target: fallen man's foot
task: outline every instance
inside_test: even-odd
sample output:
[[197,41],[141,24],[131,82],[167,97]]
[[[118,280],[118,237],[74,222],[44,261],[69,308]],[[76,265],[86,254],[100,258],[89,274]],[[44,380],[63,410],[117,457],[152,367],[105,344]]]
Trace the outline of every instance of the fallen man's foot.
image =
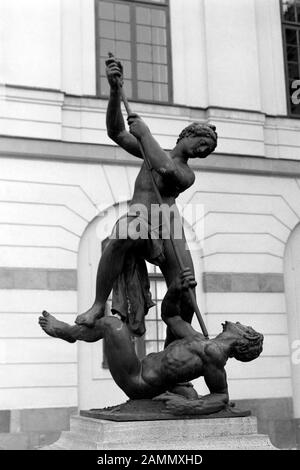
[[72,337],[71,332],[71,326],[64,322],[58,320],[52,315],[45,311],[44,310],[39,318],[39,324],[44,331],[50,336],[57,338],[63,339],[73,344],[76,340]]

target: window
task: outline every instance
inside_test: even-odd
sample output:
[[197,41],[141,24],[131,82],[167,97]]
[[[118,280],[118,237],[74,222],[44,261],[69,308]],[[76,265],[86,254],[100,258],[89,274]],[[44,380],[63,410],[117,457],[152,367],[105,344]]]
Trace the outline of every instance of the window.
[[122,62],[124,69],[124,85],[127,97],[135,100],[157,102],[172,102],[170,44],[168,12],[168,0],[130,0],[96,0],[97,80],[98,95],[107,97],[109,93],[109,86],[107,82],[105,70],[105,61],[110,51]]
[[144,341],[144,354],[148,354],[154,352],[158,352],[164,349],[164,343],[166,336],[166,326],[161,317],[161,307],[162,301],[167,291],[166,282],[158,267],[151,265],[147,262],[147,268],[149,273],[150,283],[150,287],[152,298],[156,305],[151,308],[145,318],[146,333],[143,339]]
[[288,98],[288,111],[290,115],[299,116],[300,118],[300,112],[299,93],[296,92],[300,85],[295,82],[300,79],[300,0],[282,0],[282,11],[283,33],[283,37],[286,67],[287,90]]

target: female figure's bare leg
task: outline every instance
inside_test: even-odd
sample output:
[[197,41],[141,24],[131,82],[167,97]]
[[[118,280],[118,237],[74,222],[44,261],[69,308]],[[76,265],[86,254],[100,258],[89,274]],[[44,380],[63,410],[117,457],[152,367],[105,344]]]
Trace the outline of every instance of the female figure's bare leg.
[[121,273],[123,269],[125,256],[128,251],[133,247],[134,241],[129,238],[127,239],[114,239],[110,240],[103,253],[100,260],[97,273],[96,288],[96,297],[93,306],[86,312],[77,316],[76,321],[77,325],[85,325],[91,327],[93,326],[96,320],[104,316],[105,310],[105,305],[113,286],[114,282]]

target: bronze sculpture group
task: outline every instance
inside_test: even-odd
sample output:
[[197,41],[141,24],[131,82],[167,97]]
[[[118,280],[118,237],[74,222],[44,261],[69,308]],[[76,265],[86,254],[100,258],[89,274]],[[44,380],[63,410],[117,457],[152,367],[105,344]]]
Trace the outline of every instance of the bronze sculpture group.
[[[188,164],[189,159],[207,157],[218,145],[215,126],[193,123],[182,131],[175,147],[169,154],[162,149],[143,120],[136,113],[128,115],[129,133],[125,128],[121,107],[123,76],[122,65],[112,57],[107,60],[107,77],[111,88],[107,111],[107,133],[115,142],[132,155],[145,160],[136,179],[133,197],[127,214],[119,219],[99,262],[96,285],[96,298],[92,307],[86,312],[78,316],[74,325],[61,322],[45,311],[39,319],[40,325],[47,334],[72,343],[78,340],[92,342],[105,338],[108,365],[114,380],[130,399],[154,398],[164,400],[169,411],[175,414],[210,414],[228,407],[229,400],[225,368],[228,358],[233,357],[245,363],[258,357],[262,350],[263,336],[252,329],[237,323],[225,322],[221,333],[215,339],[209,339],[190,326],[195,309],[193,299],[196,284],[192,259],[189,252],[176,203],[176,197],[194,183],[195,176]],[[162,318],[168,328],[164,351],[150,354],[140,360],[137,356],[131,338],[132,334],[139,336],[145,333],[144,318],[152,304],[148,276],[145,261],[156,264],[164,276],[168,289],[162,304]],[[169,223],[167,228],[164,219],[153,217],[153,206],[157,207],[156,187],[159,192],[162,202],[169,210]],[[201,398],[188,382],[202,376],[211,393]],[[105,306],[112,289],[113,293],[112,311],[118,316],[105,316]],[[179,227],[181,236],[174,237],[174,229]]]

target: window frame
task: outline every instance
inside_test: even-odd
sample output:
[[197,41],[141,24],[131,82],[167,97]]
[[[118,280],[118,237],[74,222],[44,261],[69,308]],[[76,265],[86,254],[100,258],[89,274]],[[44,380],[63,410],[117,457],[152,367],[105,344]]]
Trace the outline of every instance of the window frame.
[[[300,113],[293,113],[292,110],[291,96],[290,92],[289,81],[290,83],[288,68],[287,46],[286,37],[286,29],[295,29],[298,33],[300,38],[300,23],[286,20],[284,17],[283,8],[284,0],[279,0],[279,4],[281,20],[282,38],[284,59],[284,63],[285,81],[286,88],[287,110],[287,115],[289,118],[300,119]],[[299,59],[299,71],[298,69],[299,75],[298,80],[300,80],[300,56]]]
[[[129,101],[135,102],[162,105],[172,105],[174,101],[173,96],[173,79],[172,56],[171,30],[170,13],[170,1],[166,0],[166,4],[153,1],[145,0],[104,0],[113,4],[117,2],[126,4],[130,6],[130,30],[133,36],[130,43],[132,62],[132,76],[131,80],[132,84],[132,96]],[[166,29],[167,43],[166,47],[167,51],[167,62],[168,80],[166,84],[168,88],[168,100],[164,101],[154,100],[149,100],[142,98],[138,98],[138,93],[137,89],[139,81],[143,82],[143,80],[138,80],[137,75],[137,67],[136,26],[132,19],[132,10],[135,6],[156,8],[156,9],[160,10],[164,9],[166,13]],[[99,14],[99,0],[94,0],[95,22],[95,51],[96,73],[96,97],[102,99],[108,99],[109,96],[101,93],[100,74],[100,38],[98,34],[99,29],[98,24],[100,19]],[[126,94],[126,86],[124,90]]]

